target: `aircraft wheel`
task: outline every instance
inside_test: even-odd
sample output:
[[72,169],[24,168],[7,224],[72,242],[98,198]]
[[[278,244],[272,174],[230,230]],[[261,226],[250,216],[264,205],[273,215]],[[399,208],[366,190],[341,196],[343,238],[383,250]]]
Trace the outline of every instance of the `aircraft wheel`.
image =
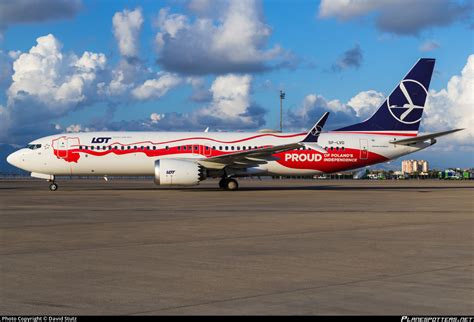
[[49,187],[50,191],[56,191],[58,189],[58,185],[55,183],[51,183]]
[[226,187],[226,183],[227,179],[225,178],[221,179],[219,182],[219,186],[221,189],[225,189]]
[[228,179],[226,183],[226,190],[230,191],[234,191],[238,189],[238,182],[234,179]]

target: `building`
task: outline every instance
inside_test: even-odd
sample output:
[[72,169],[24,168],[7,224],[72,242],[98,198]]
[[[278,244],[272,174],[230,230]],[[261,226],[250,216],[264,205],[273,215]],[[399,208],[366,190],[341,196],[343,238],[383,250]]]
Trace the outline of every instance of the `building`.
[[427,174],[429,170],[429,165],[427,161],[425,160],[403,160],[402,163],[402,172],[405,174],[416,174],[414,173],[421,174]]

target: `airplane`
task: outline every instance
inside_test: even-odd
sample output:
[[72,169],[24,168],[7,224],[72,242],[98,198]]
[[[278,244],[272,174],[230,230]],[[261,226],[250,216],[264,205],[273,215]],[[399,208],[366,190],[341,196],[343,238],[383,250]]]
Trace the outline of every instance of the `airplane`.
[[419,136],[418,132],[436,59],[420,58],[371,117],[362,122],[326,132],[321,131],[330,113],[325,113],[308,132],[292,133],[194,132],[95,132],[55,134],[32,141],[25,147],[9,155],[6,160],[14,166],[29,172],[32,177],[44,179],[50,182],[49,190],[56,191],[58,186],[54,179],[58,176],[115,176],[153,176],[156,185],[187,186],[196,185],[207,178],[220,178],[219,187],[233,192],[239,188],[236,178],[251,176],[287,176],[318,175],[354,169],[389,161],[426,148],[436,143],[437,138],[463,129],[456,129]]

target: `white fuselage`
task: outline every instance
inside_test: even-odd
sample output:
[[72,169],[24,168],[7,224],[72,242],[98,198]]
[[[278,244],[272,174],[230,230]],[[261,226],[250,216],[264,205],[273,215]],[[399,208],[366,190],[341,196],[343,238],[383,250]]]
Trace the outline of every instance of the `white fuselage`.
[[[41,138],[30,143],[30,148],[23,148],[8,157],[8,162],[33,174],[54,175],[109,176],[152,176],[154,172],[154,164],[156,160],[165,158],[184,159],[201,159],[245,150],[299,142],[305,137],[306,133],[266,133],[186,132],[87,132],[60,134]],[[388,143],[393,140],[407,138],[407,133],[369,133],[327,132],[320,135],[318,144],[327,150],[325,154],[306,148],[278,153],[274,155],[276,161],[270,161],[244,173],[236,173],[236,175],[265,175],[309,175],[342,171],[358,168],[377,163],[385,162],[424,148],[431,144],[422,142],[409,146]]]

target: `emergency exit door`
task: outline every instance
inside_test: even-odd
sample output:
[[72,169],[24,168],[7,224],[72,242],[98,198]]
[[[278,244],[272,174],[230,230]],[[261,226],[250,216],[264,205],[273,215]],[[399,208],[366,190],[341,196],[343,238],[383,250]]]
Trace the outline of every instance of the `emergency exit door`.
[[368,159],[368,140],[366,139],[360,139],[360,158],[361,160],[365,160]]

